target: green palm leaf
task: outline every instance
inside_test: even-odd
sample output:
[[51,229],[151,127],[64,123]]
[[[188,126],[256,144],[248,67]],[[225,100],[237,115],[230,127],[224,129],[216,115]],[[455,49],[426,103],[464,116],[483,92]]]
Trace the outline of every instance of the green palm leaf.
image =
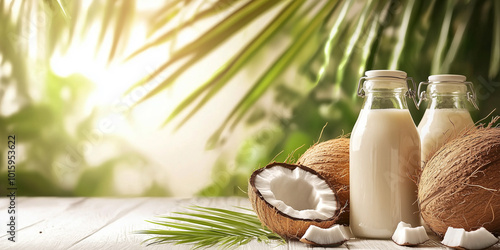
[[181,10],[180,3],[184,1],[185,2],[187,2],[183,0],[171,0],[173,1],[168,1],[164,6],[157,11],[157,13],[150,18],[150,22],[153,23],[148,33],[149,36],[155,33],[165,25],[167,25],[170,20],[179,14]]
[[179,125],[180,126],[188,120],[207,102],[237,73],[243,68],[245,64],[249,62],[265,44],[269,40],[276,35],[279,30],[284,26],[301,6],[304,1],[302,0],[293,1],[287,6],[271,21],[269,25],[262,30],[254,39],[227,63],[222,68],[218,70],[210,80],[203,84],[194,91],[184,100],[177,106],[166,120],[164,124],[168,123],[183,111],[184,109],[190,105],[205,92],[209,89],[203,98],[189,114]]
[[[430,58],[432,62],[421,67],[430,67],[430,73],[447,72],[451,70],[464,41],[468,29],[467,22],[473,15],[475,7],[486,4],[482,2],[447,1],[443,3],[433,0],[423,2],[411,0],[401,2],[393,1],[372,2],[362,5],[356,0],[347,1],[338,4],[333,0],[327,0],[323,5],[344,6],[340,8],[327,8],[320,25],[313,24],[308,34],[312,37],[318,37],[324,32],[323,28],[329,25],[329,34],[323,46],[317,48],[303,65],[314,65],[323,55],[320,67],[313,70],[306,70],[317,83],[326,76],[329,66],[334,67],[329,74],[335,76],[334,96],[356,96],[351,85],[342,86],[342,83],[350,82],[357,78],[362,71],[373,68],[395,68],[408,67],[410,55],[414,55],[413,63],[417,60],[429,61],[429,56],[421,51],[435,51]],[[272,37],[286,30],[293,42],[280,57],[271,65],[233,109],[207,143],[208,148],[216,145],[221,135],[228,126],[232,130],[257,101],[278,79],[283,71],[291,67],[293,61],[297,60],[297,48],[309,41],[303,37],[305,29],[301,26],[308,22],[307,18],[316,15],[320,8],[316,5],[300,1],[294,1],[288,3],[262,31],[250,42],[233,56],[208,79],[178,104],[165,120],[164,125],[176,119],[189,108],[189,112],[177,124],[178,129],[188,121],[226,85],[234,76],[248,65],[256,54],[269,43]],[[154,72],[132,86],[129,91],[138,86],[152,80],[169,67],[183,58],[190,58],[181,63],[178,68],[136,104],[148,99],[171,85],[183,74],[226,39],[254,20],[262,13],[273,8],[278,1],[247,1],[239,8],[231,13],[222,21],[208,30],[197,39],[178,50]],[[153,47],[174,39],[176,34],[184,28],[214,14],[218,7],[223,6],[226,10],[234,1],[218,1],[175,28],[168,30],[130,55],[129,59]],[[166,4],[155,19],[153,30],[169,23],[182,6],[187,6],[189,2],[180,0]],[[490,75],[498,72],[495,62],[500,65],[500,57],[497,52],[491,56],[489,69]],[[497,24],[494,28],[494,39],[500,39],[500,30]],[[498,18],[498,4],[494,4],[494,17]],[[457,14],[457,7],[467,8],[466,12]],[[500,50],[498,43],[492,43],[492,50]],[[346,45],[340,50],[333,50],[340,45]],[[452,25],[459,22],[458,29]],[[387,31],[395,30],[394,35]],[[289,23],[295,23],[291,29]]]
[[439,74],[441,71],[441,66],[443,54],[445,53],[445,49],[447,44],[448,36],[451,24],[454,7],[456,2],[452,0],[447,0],[446,3],[447,6],[445,10],[445,15],[442,23],[438,42],[435,55],[432,61],[431,73],[435,74]]
[[492,50],[490,63],[489,76],[491,78],[493,78],[499,74],[500,70],[500,2],[496,1],[494,1],[494,33],[494,37],[492,43],[493,48]]
[[120,38],[126,29],[125,28],[126,26],[131,24],[133,17],[134,11],[133,13],[135,1],[133,0],[123,0],[121,4],[122,4],[121,9],[118,14],[118,16],[115,29],[114,28],[114,33],[113,40],[111,48],[108,59],[108,61],[111,61],[115,56],[116,51],[119,44]]
[[[371,9],[373,2],[372,2],[364,7],[362,12],[357,21],[357,24],[355,30],[351,36],[348,42],[346,49],[342,51],[343,55],[338,67],[337,71],[338,71],[337,75],[336,84],[338,89],[343,81],[344,74],[346,71],[346,67],[356,45],[359,41],[362,34],[363,29],[365,26],[365,21],[369,12],[368,10]],[[340,16],[338,20],[341,20]]]
[[[164,33],[150,42],[141,47],[128,56],[126,60],[130,60],[141,53],[153,47],[157,46],[174,39],[176,34],[183,29],[214,15],[222,12],[226,9],[232,6],[232,4],[241,0],[219,0],[208,8],[202,11],[198,12],[193,16],[187,20],[177,27],[169,30]],[[192,0],[177,0],[171,2],[163,7],[158,13],[152,21],[154,22],[151,28],[150,33],[155,33],[165,25],[167,25],[169,21],[180,13],[181,9],[180,7],[176,6],[182,2],[186,5]]]
[[223,248],[246,244],[253,240],[270,244],[274,241],[281,243],[285,242],[281,237],[262,226],[257,216],[249,209],[243,208],[239,208],[240,211],[235,211],[218,208],[195,206],[189,208],[190,212],[175,212],[174,214],[181,216],[162,216],[160,221],[147,221],[165,228],[166,229],[152,229],[139,231],[136,233],[149,235],[153,236],[144,242],[151,244],[191,244],[196,249],[218,245]]
[[[20,100],[30,100],[29,86],[32,75],[30,43],[23,39],[34,15],[47,14],[46,26],[37,30],[37,36],[48,43],[43,45],[43,69],[48,69],[54,51],[64,52],[71,44],[74,32],[84,38],[98,26],[95,52],[99,53],[104,42],[110,40],[110,50],[105,52],[109,61],[124,57],[122,48],[130,36],[132,17],[148,24],[148,43],[133,49],[128,59],[134,60],[136,56],[158,45],[175,44],[176,36],[190,26],[207,20],[220,12],[223,19],[202,33],[196,40],[172,51],[170,57],[161,62],[157,70],[150,75],[146,75],[131,88],[153,81],[165,71],[172,72],[139,102],[146,100],[175,84],[184,84],[177,79],[195,69],[199,62],[216,51],[220,46],[250,25],[259,29],[256,36],[242,46],[240,50],[226,52],[227,61],[224,65],[211,68],[214,73],[183,99],[165,119],[165,123],[177,122],[177,129],[201,111],[203,106],[215,99],[236,75],[257,63],[263,51],[271,48],[279,38],[281,53],[257,75],[256,81],[240,82],[248,90],[235,106],[229,107],[228,114],[208,142],[208,146],[219,145],[225,131],[229,133],[250,113],[247,124],[251,126],[265,119],[280,131],[273,135],[272,145],[264,145],[251,163],[239,162],[236,168],[252,169],[275,155],[284,148],[289,149],[308,142],[327,121],[336,125],[324,134],[332,137],[343,128],[347,133],[355,121],[360,98],[353,99],[356,82],[366,69],[398,68],[406,71],[416,79],[424,79],[432,73],[455,73],[467,75],[479,88],[483,87],[482,110],[474,116],[484,116],[497,104],[493,101],[500,93],[491,88],[498,80],[500,69],[500,3],[492,0],[421,0],[386,0],[378,1],[348,0],[344,1],[330,0],[321,1],[221,0],[208,1],[178,0],[165,1],[155,12],[135,8],[135,0],[109,1],[93,1],[87,9],[82,0],[67,1],[45,0],[41,3],[23,0],[11,2],[0,0],[1,33],[5,39],[0,49],[3,66],[12,65],[12,73],[8,76],[2,75],[2,83],[14,88]],[[275,93],[274,104],[286,110],[287,115],[281,115],[273,108],[262,108],[257,102],[272,89]],[[236,184],[242,186],[246,184],[245,172],[241,171],[231,177],[224,189]],[[259,23],[264,13],[275,15],[265,23]],[[198,10],[183,21],[186,10]],[[297,72],[294,79],[288,79],[288,72]],[[413,113],[416,123],[422,113]],[[244,241],[248,238],[234,238]]]
[[[353,1],[348,1],[344,3],[344,4],[330,32],[329,37],[324,48],[324,62],[319,71],[317,75],[316,85],[321,79],[322,79],[328,66],[329,66],[330,60],[330,54],[331,56],[333,46],[338,39],[339,33],[339,28],[343,21]],[[365,9],[367,9],[366,6]]]
[[169,66],[181,59],[189,55],[194,55],[193,59],[192,59],[177,70],[169,78],[162,82],[153,90],[136,103],[137,104],[159,93],[160,91],[173,84],[173,81],[195,62],[206,56],[210,52],[236,33],[247,24],[270,9],[279,2],[275,1],[257,0],[255,1],[251,1],[234,12],[225,19],[206,32],[194,41],[188,44],[172,54],[170,59],[142,81],[140,81],[131,87],[128,92],[134,88],[153,79]]
[[441,72],[449,72],[453,62],[456,57],[465,33],[465,31],[467,28],[475,6],[474,4],[469,3],[464,14],[460,16],[461,23],[460,27],[458,27],[452,40],[450,46],[444,59],[441,66]]
[[300,33],[300,34],[288,48],[259,79],[247,93],[233,109],[216,133],[212,135],[207,143],[207,147],[211,148],[216,145],[222,132],[229,123],[233,120],[231,126],[233,128],[241,120],[245,113],[262,95],[279,75],[292,63],[294,58],[307,41],[312,38],[313,33],[318,29],[328,14],[336,5],[337,1],[328,1]]
[[[100,32],[97,45],[98,49],[101,46],[107,32],[108,32],[108,28],[111,24],[111,22],[113,18],[115,5],[117,3],[114,1],[107,1],[104,10],[104,14],[102,20]],[[97,52],[99,50],[96,50],[96,54]]]
[[415,0],[411,0],[407,3],[403,16],[403,20],[401,26],[399,27],[399,31],[398,40],[395,47],[394,48],[391,60],[390,61],[388,69],[397,69],[400,56],[401,56],[406,39],[407,31],[409,27],[410,23],[411,13],[412,15],[415,3]]
[[[368,59],[372,51],[372,49],[376,36],[378,28],[378,22],[374,21],[372,23],[367,36],[366,41],[362,48],[362,54],[361,58],[360,63],[357,69],[357,72],[364,72],[367,67],[368,69]],[[352,91],[352,97],[353,99],[357,98],[357,92]],[[372,19],[376,20],[380,17],[377,15]]]

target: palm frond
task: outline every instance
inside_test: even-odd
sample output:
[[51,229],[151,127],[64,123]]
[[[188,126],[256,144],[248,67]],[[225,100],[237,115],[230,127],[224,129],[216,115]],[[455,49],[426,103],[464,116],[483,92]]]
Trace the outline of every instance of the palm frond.
[[218,245],[223,248],[246,244],[253,240],[269,244],[273,242],[280,243],[286,242],[281,237],[262,226],[258,218],[251,210],[243,208],[239,208],[240,211],[235,211],[218,208],[195,206],[189,208],[190,212],[175,212],[176,216],[164,216],[158,221],[147,221],[165,228],[167,229],[152,229],[139,231],[136,233],[152,235],[152,237],[144,241],[149,244],[163,244],[167,243],[174,244],[191,244],[196,249]]
[[442,22],[441,29],[439,34],[439,38],[436,50],[436,52],[432,61],[432,65],[431,72],[433,74],[438,74],[441,72],[441,68],[442,58],[446,50],[445,49],[447,44],[449,31],[451,26],[452,17],[455,4],[455,1],[451,0],[447,0],[446,5],[444,18]]
[[466,30],[469,25],[469,21],[475,8],[475,4],[469,3],[466,9],[464,14],[459,18],[461,25],[457,29],[444,59],[441,66],[441,72],[449,72],[453,62],[457,55],[459,47],[463,40],[464,35]]
[[68,17],[68,14],[66,12],[65,7],[64,9],[63,5],[60,0],[57,0],[57,3],[61,11],[65,17]]
[[287,6],[271,21],[267,27],[266,27],[236,55],[227,63],[218,70],[210,79],[195,90],[175,108],[166,120],[164,124],[166,124],[176,117],[186,108],[190,105],[205,92],[208,91],[203,98],[179,124],[178,127],[185,123],[229,81],[235,74],[239,72],[246,63],[254,57],[257,53],[271,38],[275,36],[278,32],[288,21],[301,6],[304,1],[302,0],[292,2]]
[[79,11],[82,7],[82,2],[80,1],[73,1],[71,7],[68,11],[71,14],[67,17],[70,21],[70,26],[68,30],[68,42],[66,47],[65,45],[65,50],[67,50],[68,49],[70,44],[72,44],[77,23],[77,21],[79,17],[82,13]]
[[179,60],[188,56],[189,55],[193,55],[192,59],[174,72],[170,77],[162,82],[135,104],[137,104],[157,94],[164,89],[172,84],[176,77],[180,75],[195,62],[198,61],[235,34],[249,23],[270,9],[278,3],[278,1],[255,0],[249,2],[234,12],[225,19],[214,26],[203,34],[197,39],[186,45],[173,53],[168,61],[161,65],[152,73],[143,80],[136,83],[125,93],[127,93],[136,87],[155,78],[168,67]]
[[[369,55],[371,54],[373,45],[376,37],[377,31],[379,24],[377,21],[373,21],[367,35],[366,41],[362,48],[362,54],[359,65],[357,70],[359,75],[363,73],[367,67]],[[357,98],[357,92],[352,91],[352,99]],[[376,20],[380,17],[377,15],[372,19]]]
[[303,29],[299,36],[295,37],[294,41],[286,50],[256,82],[253,86],[233,109],[219,128],[210,138],[207,143],[207,148],[211,148],[216,145],[222,132],[230,122],[231,124],[232,122],[231,129],[239,122],[251,107],[263,94],[280,74],[292,63],[294,58],[307,41],[313,37],[313,33],[318,29],[328,14],[336,5],[337,1],[328,1],[307,25]]
[[105,36],[108,31],[109,26],[111,26],[111,23],[113,19],[113,17],[115,13],[114,11],[116,2],[114,1],[107,1],[105,6],[101,24],[100,32],[97,45],[96,53],[97,53],[104,40]]
[[346,49],[343,51],[343,56],[339,64],[337,71],[338,71],[336,80],[335,85],[339,87],[343,81],[344,73],[346,71],[346,67],[356,45],[359,41],[362,34],[363,28],[366,27],[365,21],[368,17],[369,11],[367,10],[371,9],[374,2],[370,2],[372,3],[366,5],[363,9],[361,14],[358,18],[356,27],[348,42]]
[[[105,13],[102,9],[107,10],[107,8],[102,6],[103,4],[102,2],[98,1],[92,1],[85,14],[84,22],[80,32],[80,36],[85,36],[91,27],[91,26],[95,21],[99,16],[100,18],[101,13]],[[99,36],[99,37],[103,37],[98,39],[102,42],[104,38],[104,31],[101,29]],[[104,27],[105,16],[102,17],[101,27]],[[109,4],[113,2],[111,1],[106,1],[105,4]],[[96,48],[96,52],[97,54],[97,49],[100,47],[98,46]],[[97,42],[99,46],[100,42]],[[107,22],[109,23],[109,19]]]
[[392,55],[389,65],[388,69],[392,69],[394,70],[398,68],[398,65],[399,59],[403,50],[404,44],[406,40],[407,31],[410,24],[410,20],[412,12],[414,8],[415,2],[415,0],[410,0],[406,5],[401,26],[399,28],[398,42],[397,42]]
[[[235,2],[239,0],[218,0],[218,2],[213,4],[212,6],[202,11],[197,12],[195,15],[174,28],[168,30],[153,40],[147,43],[136,50],[125,59],[129,60],[149,49],[167,42],[175,38],[176,35],[182,30],[192,25],[218,13],[230,7]],[[150,29],[149,33],[156,33],[161,28],[166,25],[176,16],[180,13],[182,8],[178,5],[184,0],[177,0],[165,5],[158,13],[152,21],[153,23]],[[184,1],[184,5],[188,4],[191,1]]]
[[114,30],[113,42],[112,43],[111,49],[109,53],[108,61],[112,61],[114,57],[119,44],[120,38],[124,32],[129,29],[125,29],[126,26],[130,25],[133,19],[135,1],[133,0],[123,0],[122,3],[120,11],[118,13],[118,17],[116,21],[116,26]]
[[496,77],[499,74],[500,70],[500,2],[496,1],[494,1],[494,26],[494,32],[493,30],[494,37],[492,43],[492,50],[490,64],[489,73],[489,77],[492,78]]
[[[216,145],[226,128],[233,129],[256,102],[297,59],[296,44],[306,45],[308,40],[304,38],[305,25],[316,27],[308,35],[319,38],[328,28],[329,34],[324,41],[311,55],[306,62],[301,61],[299,66],[318,83],[324,78],[334,76],[334,88],[335,96],[355,96],[352,85],[340,86],[346,82],[353,82],[364,70],[374,68],[398,68],[405,69],[417,60],[432,61],[421,68],[428,68],[429,73],[441,73],[451,71],[467,34],[467,20],[473,17],[476,4],[483,7],[484,3],[459,1],[448,1],[440,2],[435,0],[423,1],[408,0],[401,2],[390,0],[365,4],[356,0],[339,2],[334,0],[328,0],[321,4],[334,6],[326,11],[320,25],[310,25],[309,17],[317,18],[319,11],[318,5],[295,1],[286,4],[269,24],[244,47],[240,50],[203,83],[178,104],[165,120],[163,125],[178,119],[184,111],[190,110],[179,121],[176,128],[181,127],[194,116],[239,72],[250,63],[252,58],[267,45],[272,37],[282,32],[291,38],[292,43],[278,59],[265,70],[258,80],[253,82],[250,89],[231,111],[206,144],[208,148]],[[206,32],[190,43],[173,52],[172,56],[161,65],[154,72],[132,86],[129,90],[152,80],[181,59],[189,57],[171,74],[140,100],[136,104],[148,99],[171,85],[183,74],[228,38],[256,19],[259,14],[273,8],[269,1],[248,1]],[[222,3],[226,8],[236,0],[218,0],[216,3],[199,12],[179,26],[166,31],[155,39],[141,47],[128,57],[132,58],[150,48],[171,41],[180,30],[213,14]],[[176,15],[175,8],[189,4],[180,0],[169,6],[155,21],[158,27],[168,24],[172,15]],[[491,75],[498,70],[494,62],[500,61],[500,57],[492,53],[489,70]],[[499,36],[500,30],[496,24],[493,37]],[[491,50],[500,50],[500,46],[494,43]],[[461,7],[467,7],[466,11],[456,12]],[[295,13],[297,8],[300,15]],[[329,67],[334,69],[328,72]]]
[[148,32],[148,36],[150,36],[165,25],[167,25],[170,20],[180,13],[181,9],[180,3],[184,1],[182,0],[172,0],[167,3],[161,8],[157,11],[155,15],[152,16],[149,20],[152,24]]
[[323,51],[324,61],[321,67],[318,72],[316,79],[316,84],[322,79],[328,66],[329,66],[333,45],[335,44],[335,38],[338,38],[340,24],[342,24],[345,17],[353,1],[346,1],[348,2],[344,2],[343,6],[334,24],[331,29],[328,39],[325,46],[324,47]]

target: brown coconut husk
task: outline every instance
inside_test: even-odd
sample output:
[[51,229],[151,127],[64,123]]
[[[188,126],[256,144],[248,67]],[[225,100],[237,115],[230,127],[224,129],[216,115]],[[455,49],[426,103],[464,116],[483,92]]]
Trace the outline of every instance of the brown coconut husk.
[[493,128],[492,124],[499,118],[497,117],[487,126],[480,126],[469,129],[456,138],[448,142],[435,153],[423,170],[419,180],[418,197],[422,217],[432,231],[443,237],[448,227],[463,228],[468,231],[484,227],[495,234],[500,234],[500,128]]
[[[286,239],[293,240],[300,240],[305,233],[309,226],[314,225],[323,228],[329,228],[337,221],[339,212],[337,211],[334,216],[325,220],[298,219],[290,216],[280,211],[266,201],[260,192],[255,186],[255,179],[258,174],[268,168],[279,166],[292,170],[298,167],[313,174],[326,181],[326,180],[315,171],[307,167],[300,165],[294,165],[290,164],[273,162],[265,167],[254,171],[249,180],[248,191],[249,198],[253,208],[261,222],[272,231]],[[326,182],[332,190],[334,190],[332,186],[327,182]],[[339,208],[338,203],[337,206]]]
[[[458,131],[455,130],[455,128],[452,128],[453,133],[451,133],[445,138],[444,139],[442,143],[443,145],[456,139],[459,138],[463,137],[471,133],[476,131],[478,129],[491,128],[500,118],[500,116],[496,116],[492,118],[490,122],[486,124],[482,123],[482,121],[486,120],[496,109],[493,110],[493,111],[484,118],[475,123],[476,124]],[[435,153],[441,149],[440,147],[434,147],[429,153],[429,161]]]
[[337,222],[339,224],[349,225],[349,203],[348,205],[349,196],[349,138],[337,138],[313,145],[300,157],[297,163],[308,167],[318,172],[321,176],[325,178],[334,189],[337,194],[340,204],[340,206],[344,208]]

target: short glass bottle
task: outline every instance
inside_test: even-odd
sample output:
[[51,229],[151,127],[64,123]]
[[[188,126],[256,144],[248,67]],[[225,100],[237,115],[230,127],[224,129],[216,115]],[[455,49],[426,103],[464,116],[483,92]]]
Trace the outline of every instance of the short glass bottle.
[[361,78],[358,87],[358,95],[365,98],[360,114],[351,134],[350,148],[350,227],[355,237],[389,239],[401,220],[416,226],[420,224],[419,217],[416,192],[417,188],[411,177],[416,175],[420,167],[420,141],[418,133],[407,106],[406,97],[412,98],[416,104],[414,91],[407,87],[407,76],[405,72],[393,70],[374,70],[365,72],[366,76]]
[[[422,169],[426,164],[437,150],[447,141],[454,137],[465,129],[472,127],[474,124],[468,109],[468,102],[478,109],[475,100],[475,95],[472,83],[466,81],[466,77],[462,75],[457,75],[448,74],[444,75],[432,75],[428,77],[428,81],[419,83],[418,93],[420,97],[419,106],[423,100],[429,100],[428,105],[423,117],[418,127],[421,143],[421,153]],[[420,92],[421,87],[427,84],[427,91]]]

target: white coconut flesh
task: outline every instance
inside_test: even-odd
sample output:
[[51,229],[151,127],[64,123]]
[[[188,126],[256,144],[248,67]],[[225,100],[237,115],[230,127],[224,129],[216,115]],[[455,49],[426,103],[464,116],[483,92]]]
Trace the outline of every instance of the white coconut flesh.
[[462,228],[458,228],[448,227],[443,240],[441,243],[446,246],[456,248],[458,247],[468,249],[483,249],[492,246],[498,242],[498,238],[482,227],[474,231],[467,232]]
[[397,245],[412,246],[417,245],[426,242],[429,238],[423,226],[415,227],[410,227],[412,225],[404,222],[400,222],[397,227],[392,237],[392,239]]
[[350,239],[352,235],[349,228],[342,225],[337,224],[329,228],[321,228],[313,225],[309,226],[309,227],[301,239],[301,241],[309,242],[317,245],[321,245],[325,246],[332,245],[341,244]]
[[288,216],[299,219],[325,220],[333,217],[338,209],[337,204],[336,197],[333,190],[329,187],[325,180],[320,178],[316,175],[298,167],[292,170],[284,167],[277,166],[266,169],[257,175],[255,179],[255,186],[265,200],[271,205]]

